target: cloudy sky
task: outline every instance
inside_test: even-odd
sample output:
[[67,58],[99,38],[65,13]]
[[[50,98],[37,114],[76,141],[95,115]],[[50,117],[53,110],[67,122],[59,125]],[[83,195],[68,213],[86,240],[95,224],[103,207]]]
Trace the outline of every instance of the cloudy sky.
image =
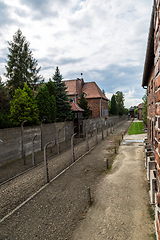
[[16,31],[20,28],[22,33],[30,44],[30,49],[32,50],[33,56],[41,67],[41,74],[47,81],[54,74],[56,66],[59,66],[60,71],[64,79],[73,79],[80,78],[82,72],[85,82],[95,81],[101,89],[105,89],[106,95],[110,100],[113,93],[117,91],[122,91],[125,96],[125,107],[129,107],[140,103],[144,94],[143,88],[141,87],[148,35],[153,1],[151,0],[91,0],[0,0],[0,76],[4,79],[5,66],[8,52],[8,41],[12,41]]

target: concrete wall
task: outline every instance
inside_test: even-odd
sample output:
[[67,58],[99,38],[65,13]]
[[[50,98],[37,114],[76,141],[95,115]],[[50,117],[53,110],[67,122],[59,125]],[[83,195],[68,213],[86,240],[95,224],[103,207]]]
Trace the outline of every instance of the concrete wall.
[[[61,143],[70,139],[73,133],[73,126],[74,128],[73,122],[61,122],[63,123],[58,123],[44,124],[41,126],[37,126],[29,127],[24,124],[23,131],[23,144],[24,142],[23,148],[25,152],[26,157],[27,156],[32,153],[32,144],[34,136],[37,135],[35,138],[34,142],[34,146],[35,152],[37,152],[44,148],[45,144],[50,141],[53,141],[53,145],[56,144],[57,138]],[[0,145],[0,165],[3,165],[4,163],[9,162],[16,159],[22,158],[22,139],[21,126],[16,128],[0,129],[0,137],[3,141]],[[110,122],[118,122],[123,120],[123,117],[109,117],[107,120],[99,118],[89,119],[83,121],[84,130],[84,134],[85,136],[85,131],[95,130],[97,125],[98,128],[101,128],[102,124],[105,125]]]
[[[0,165],[4,164],[5,163],[22,157],[22,141],[21,126],[16,128],[0,129],[0,137],[3,141],[0,145]],[[58,137],[59,134],[59,141],[62,142],[62,141],[70,139],[73,132],[73,122],[68,122],[64,123],[48,124],[43,124],[42,127],[42,147],[44,147],[46,143],[50,141],[55,141]],[[26,155],[27,155],[31,154],[32,150],[32,141],[34,136],[36,135],[34,143],[35,151],[40,151],[41,149],[41,126],[25,127],[25,124],[23,130],[24,128],[23,134],[24,138],[23,143],[24,141],[24,150]]]

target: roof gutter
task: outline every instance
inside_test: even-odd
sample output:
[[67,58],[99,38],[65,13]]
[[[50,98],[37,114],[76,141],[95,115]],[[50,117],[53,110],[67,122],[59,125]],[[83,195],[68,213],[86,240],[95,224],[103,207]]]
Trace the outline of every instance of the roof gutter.
[[148,84],[149,78],[151,73],[152,67],[154,64],[154,7],[153,5],[151,18],[150,25],[149,34],[148,39],[146,55],[144,67],[143,78],[142,83],[142,87],[147,86]]

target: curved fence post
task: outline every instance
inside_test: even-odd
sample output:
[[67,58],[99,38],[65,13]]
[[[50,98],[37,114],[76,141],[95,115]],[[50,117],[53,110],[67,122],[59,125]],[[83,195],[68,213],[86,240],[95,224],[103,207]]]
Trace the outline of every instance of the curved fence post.
[[43,122],[47,120],[45,119],[44,118],[41,122],[41,127],[40,125],[41,131],[41,151],[43,151]]
[[27,122],[27,120],[24,120],[21,124],[21,137],[22,151],[22,158],[24,162],[24,165],[26,165],[26,160],[24,148],[24,131],[23,127],[25,122]]
[[35,160],[34,147],[34,141],[37,135],[37,134],[33,137],[32,142],[32,165],[35,166]]
[[72,160],[72,164],[75,160],[74,151],[74,144],[73,139],[74,141],[74,135],[75,137],[76,133],[74,133],[71,138],[71,152]]
[[110,122],[110,133],[112,133],[112,122]]
[[46,149],[47,151],[47,146],[51,143],[53,142],[51,141],[47,143],[44,147],[44,172],[45,182],[48,183],[49,181],[48,164],[47,157],[47,154]]
[[64,129],[64,125],[62,128],[58,130],[57,141],[57,154],[61,153],[60,152],[60,148],[59,139],[59,133]]

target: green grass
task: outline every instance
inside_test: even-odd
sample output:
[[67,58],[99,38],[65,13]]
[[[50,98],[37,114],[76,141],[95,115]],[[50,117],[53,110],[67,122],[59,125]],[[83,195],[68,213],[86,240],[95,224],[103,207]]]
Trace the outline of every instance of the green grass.
[[133,122],[128,132],[129,135],[136,134],[142,134],[145,132],[141,129],[145,129],[144,128],[143,122]]

